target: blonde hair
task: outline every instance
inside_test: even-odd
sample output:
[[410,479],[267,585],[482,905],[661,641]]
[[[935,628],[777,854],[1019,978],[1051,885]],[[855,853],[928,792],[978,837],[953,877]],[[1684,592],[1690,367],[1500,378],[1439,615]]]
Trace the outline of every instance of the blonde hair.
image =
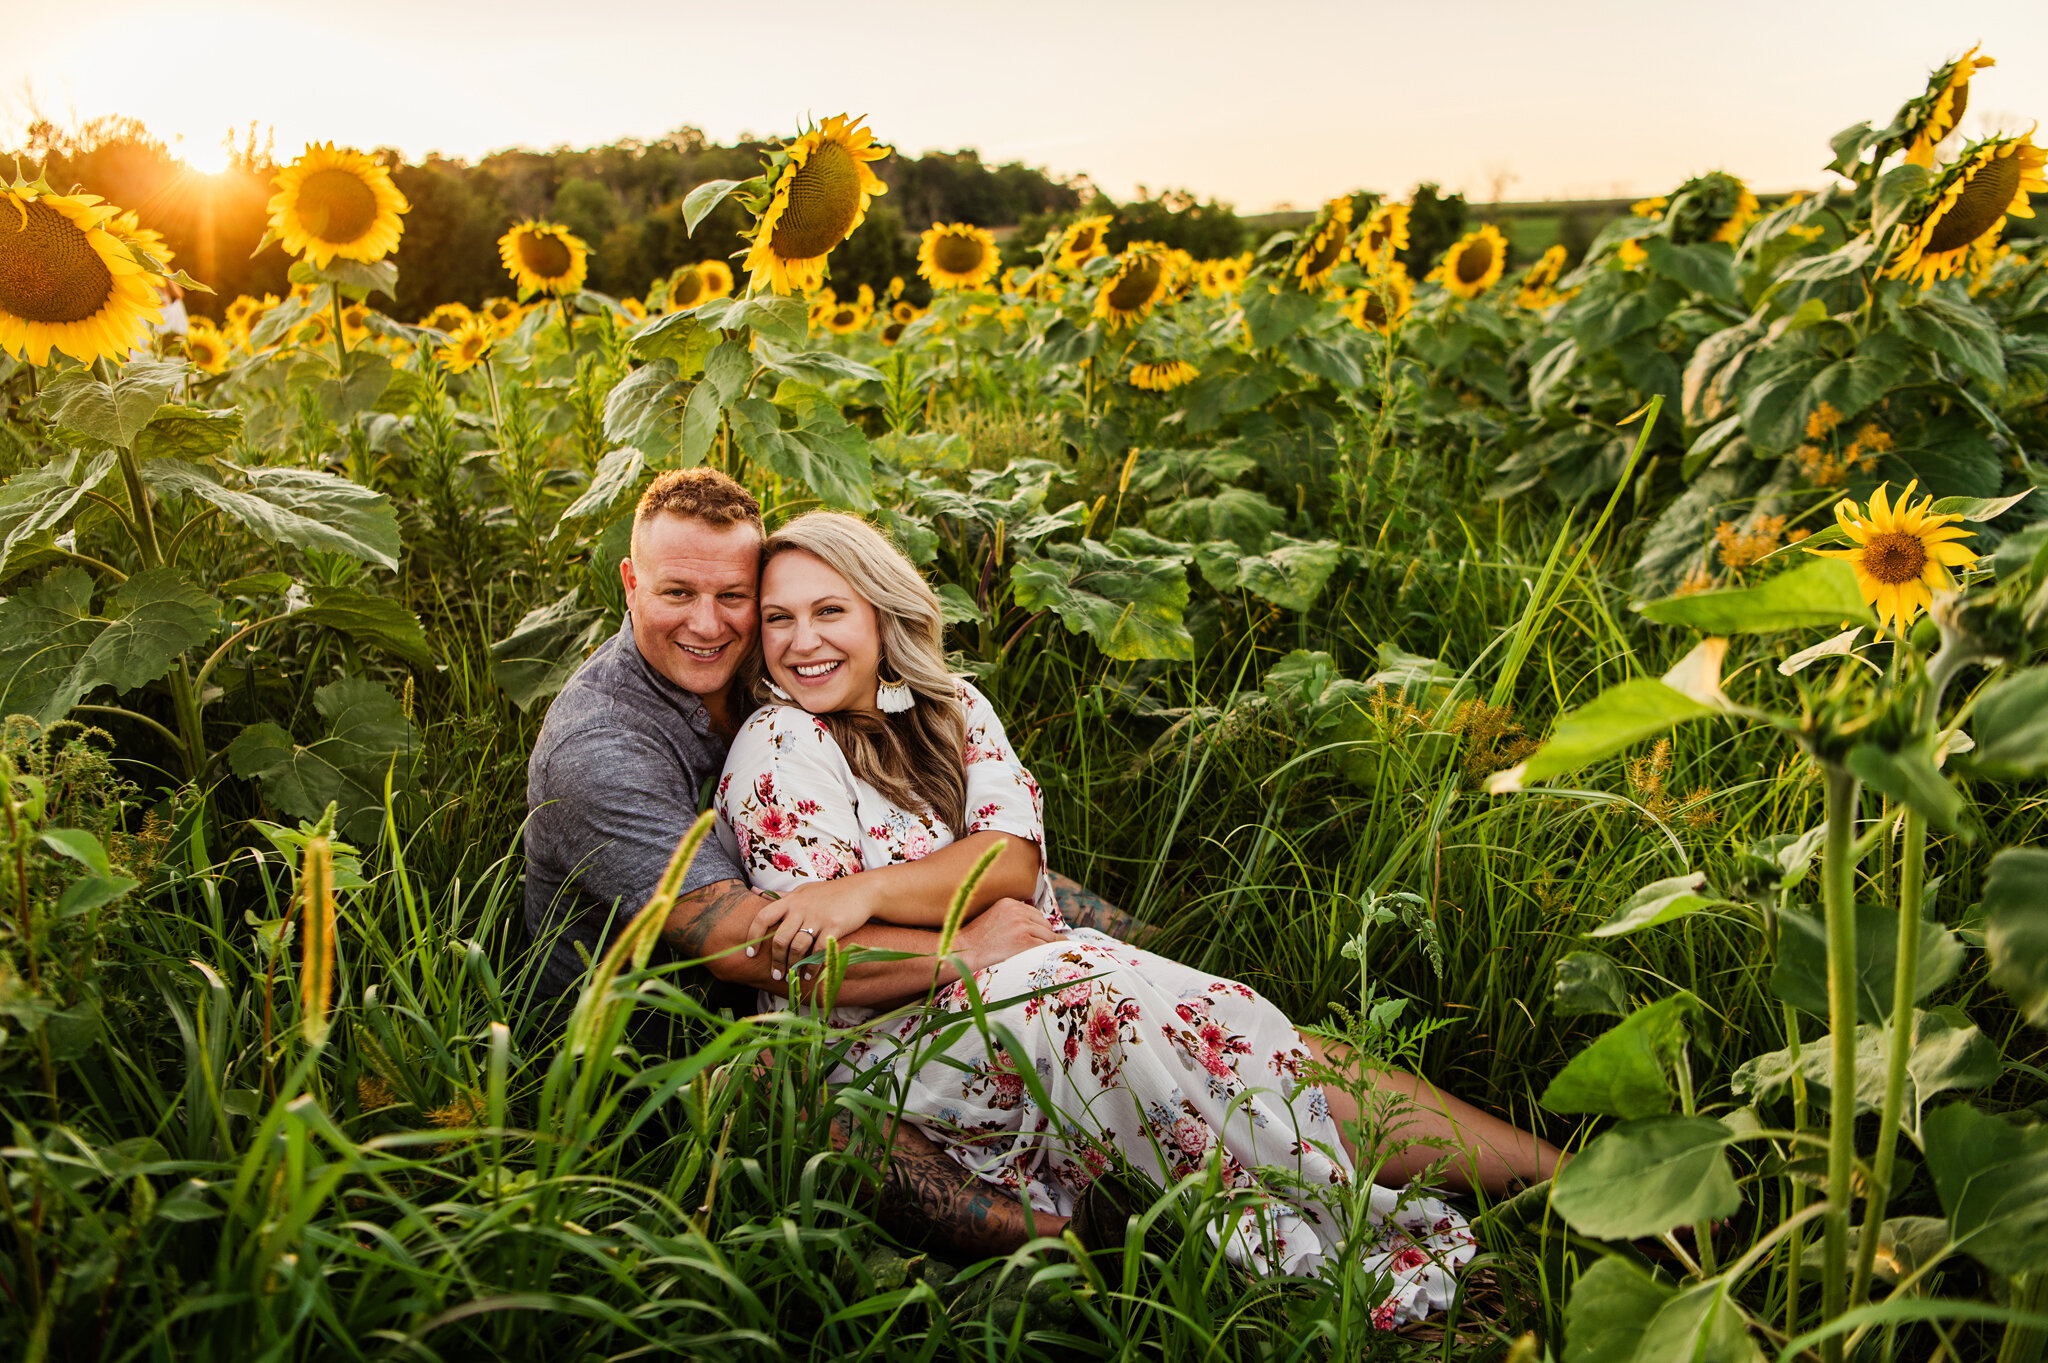
[[763,574],[776,555],[797,549],[811,554],[837,572],[876,611],[882,674],[892,672],[912,688],[913,708],[893,715],[840,710],[822,716],[855,774],[899,806],[926,806],[958,836],[966,836],[965,719],[954,676],[945,665],[941,601],[913,564],[885,534],[855,515],[817,510],[800,515],[768,537],[763,552]]

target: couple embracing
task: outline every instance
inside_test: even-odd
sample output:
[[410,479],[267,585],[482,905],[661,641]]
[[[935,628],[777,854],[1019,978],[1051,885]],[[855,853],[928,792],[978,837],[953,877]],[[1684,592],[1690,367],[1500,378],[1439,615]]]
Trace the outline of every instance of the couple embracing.
[[[1084,1191],[1114,1162],[1166,1184],[1219,1162],[1226,1183],[1261,1195],[1225,1250],[1260,1272],[1308,1273],[1341,1245],[1358,1164],[1404,1182],[1450,1153],[1445,1182],[1498,1195],[1552,1173],[1555,1148],[1404,1073],[1369,1072],[1366,1088],[1401,1096],[1399,1153],[1353,1149],[1357,1111],[1349,1094],[1303,1080],[1310,1068],[1346,1065],[1246,985],[1198,972],[1133,943],[1129,924],[1046,866],[1041,795],[985,696],[945,667],[940,599],[884,533],[853,516],[813,511],[766,535],[753,496],[712,469],[664,472],[640,499],[622,572],[629,617],[556,697],[529,764],[527,924],[552,945],[537,986],[543,996],[568,997],[605,941],[650,894],[703,800],[717,810],[719,836],[700,847],[662,938],[669,960],[699,962],[749,1010],[784,1007],[809,986],[826,939],[904,955],[849,967],[831,1021],[854,1032],[833,1083],[873,1070],[906,1105],[884,1221],[963,1252],[1000,1253],[1064,1228]],[[1393,1280],[1383,1323],[1419,1318],[1447,1304],[1473,1242],[1458,1215],[1432,1197],[1374,1188],[1368,1265]],[[970,1001],[957,964],[990,1007],[987,1030],[966,1027],[941,1055],[911,1045],[937,969],[936,1011],[965,1013]],[[997,849],[945,963],[935,960],[940,927],[955,889],[988,850]]]

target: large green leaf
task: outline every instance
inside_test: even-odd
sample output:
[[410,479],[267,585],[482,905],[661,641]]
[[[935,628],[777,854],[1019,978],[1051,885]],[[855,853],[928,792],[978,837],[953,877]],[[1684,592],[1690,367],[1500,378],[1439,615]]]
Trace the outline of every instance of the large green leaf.
[[60,454],[38,469],[16,475],[0,487],[0,577],[7,575],[19,552],[46,541],[47,535],[61,525],[83,499],[86,492],[97,486],[114,466],[115,456],[109,452],[88,456],[75,452]]
[[230,744],[225,755],[236,775],[261,781],[266,794],[281,811],[301,819],[318,819],[330,801],[337,803],[339,827],[354,843],[374,843],[381,826],[384,777],[391,764],[408,759],[417,747],[418,735],[396,698],[375,682],[351,677],[328,685],[315,692],[315,708],[327,724],[325,737],[301,747],[277,724],[265,722],[249,726]]
[[1664,1304],[1644,1331],[1634,1356],[1642,1363],[1664,1363],[1668,1360],[1685,1360],[1689,1363],[1761,1363],[1763,1355],[1749,1332],[1748,1320],[1740,1305],[1729,1295],[1729,1283],[1721,1279],[1691,1285]]
[[2038,1027],[2048,1028],[2048,852],[2035,848],[2009,848],[1993,858],[1984,887],[1985,945],[1992,981],[2005,990],[2025,1018]]
[[[748,347],[736,340],[723,340],[705,359],[705,381],[712,389],[718,403],[724,405],[741,397],[754,368],[755,359]],[[772,343],[762,340],[760,344],[772,347]]]
[[1551,737],[1524,763],[1492,777],[1487,788],[1495,794],[1521,790],[1525,784],[1561,775],[1614,755],[1643,740],[1663,733],[1680,723],[1714,716],[1719,711],[1659,680],[1638,677],[1609,688],[1586,705],[1561,717]]
[[1844,422],[1853,420],[1907,377],[1914,364],[1911,344],[1894,333],[1880,331],[1865,338],[1852,355],[1831,364],[1813,379],[1806,410],[1810,414],[1823,400],[1834,407]]
[[621,495],[637,482],[646,462],[644,453],[631,445],[609,451],[601,457],[586,490],[562,512],[554,534],[562,534],[565,524],[580,518],[601,516],[609,512]]
[[491,645],[491,671],[494,679],[523,711],[528,711],[561,689],[594,649],[604,642],[616,626],[606,611],[579,604],[580,587],[555,601],[526,613],[508,637]]
[[1572,1059],[1548,1086],[1539,1101],[1549,1111],[1571,1114],[1597,1114],[1637,1119],[1670,1111],[1672,1103],[1671,1070],[1683,1052],[1687,1037],[1687,1018],[1701,1011],[1698,999],[1684,991],[1634,1011]]
[[169,393],[187,372],[184,361],[141,359],[128,363],[111,383],[103,382],[86,369],[65,369],[50,377],[41,390],[43,405],[57,426],[108,446],[127,447],[159,411]]
[[1952,1104],[1929,1115],[1924,1122],[1924,1155],[1956,1243],[1994,1272],[2007,1275],[2048,1270],[2048,1125],[2019,1126],[2000,1116],[1982,1112],[1964,1104]]
[[0,704],[8,712],[28,713],[46,724],[60,718],[97,686],[109,685],[126,692],[161,677],[182,652],[208,638],[219,618],[219,603],[178,570],[156,569],[140,572],[123,583],[109,599],[107,617],[91,614],[92,582],[82,570],[66,566],[46,576],[0,606]]
[[1897,751],[1889,751],[1877,743],[1859,743],[1850,750],[1845,759],[1847,769],[1871,789],[1923,815],[1934,829],[1943,832],[1956,832],[1957,820],[1964,806],[1963,796],[1942,776],[1934,761],[1935,737],[1924,734]]
[[657,463],[687,467],[698,461],[678,458],[680,404],[689,394],[689,386],[678,378],[678,367],[672,359],[660,358],[633,371],[612,388],[605,402],[604,431],[607,441],[638,448]]
[[1306,335],[1288,338],[1280,347],[1281,353],[1303,373],[1322,378],[1341,389],[1355,390],[1364,384],[1364,376],[1357,360],[1336,344],[1319,336]]
[[432,666],[434,656],[417,618],[398,599],[368,594],[350,587],[310,586],[310,605],[292,615],[296,621],[323,625],[383,649],[420,666]]
[[1886,310],[1899,330],[1912,341],[1939,354],[1982,383],[1995,388],[2006,380],[2005,356],[1997,324],[1978,305],[1940,290],[1926,289],[1886,294]]
[[1012,565],[1011,580],[1016,603],[1028,610],[1051,610],[1071,633],[1087,633],[1107,656],[1120,660],[1155,659],[1187,661],[1193,658],[1193,641],[1182,619],[1190,595],[1184,564],[1178,559],[1128,557],[1096,541],[1085,539],[1079,544],[1049,545],[1043,558],[1021,559]]
[[1727,902],[1708,891],[1705,875],[1697,873],[1688,873],[1655,882],[1639,890],[1606,921],[1587,935],[1597,938],[1627,935],[1645,928],[1669,922]]
[[260,466],[242,470],[229,469],[227,482],[213,468],[160,458],[141,465],[144,480],[162,492],[196,497],[215,505],[266,541],[343,554],[390,568],[397,568],[400,538],[396,515],[389,498],[334,474],[316,470]]
[[[1921,1110],[1938,1093],[1988,1087],[2000,1078],[2004,1066],[1997,1046],[1956,1009],[1915,1010],[1904,1114],[1907,1132],[1918,1137]],[[1802,1044],[1796,1062],[1790,1047],[1752,1058],[1737,1069],[1731,1081],[1734,1092],[1768,1099],[1788,1085],[1796,1071],[1811,1085],[1824,1091],[1834,1085],[1832,1048],[1826,1037]],[[1880,1111],[1885,1088],[1891,1037],[1889,1028],[1863,1023],[1856,1031],[1855,1094],[1858,1111]]]
[[1319,301],[1316,296],[1288,289],[1277,291],[1252,290],[1243,305],[1245,323],[1254,349],[1264,349],[1275,346],[1297,331],[1315,315]]
[[1720,243],[1674,244],[1667,237],[1652,235],[1641,240],[1650,270],[1683,286],[1690,291],[1732,304],[1738,301],[1733,268],[1733,253],[1731,247]]
[[1972,770],[1991,777],[2011,780],[2035,778],[2048,773],[2048,667],[2039,667],[2008,676],[1986,690],[1979,699],[1971,732],[1977,746],[1967,757]]
[[1172,538],[1198,544],[1221,540],[1230,541],[1246,554],[1260,553],[1273,533],[1285,522],[1285,512],[1257,492],[1235,487],[1223,487],[1212,495],[1180,498],[1153,510],[1146,517],[1147,528]]
[[[747,367],[737,375],[741,385],[752,371],[753,357],[779,377],[813,385],[822,385],[838,381],[881,382],[884,376],[874,367],[833,351],[785,349],[762,336],[757,340],[754,355],[750,358],[743,349],[729,342],[713,353],[707,366],[707,378],[711,366],[719,361],[721,352],[729,349],[737,352]],[[721,395],[737,395],[739,384],[721,384]]]
[[[1779,915],[1780,947],[1769,981],[1772,991],[1782,1000],[1823,1019],[1829,1015],[1824,919],[1820,915],[1795,910]],[[1890,1015],[1896,960],[1897,914],[1895,906],[1873,901],[1857,904],[1857,1015],[1863,1022],[1878,1023]],[[1921,924],[1914,997],[1918,1001],[1955,977],[1964,962],[1965,948],[1941,923],[1924,919]]]
[[1275,535],[1271,546],[1264,554],[1246,554],[1231,541],[1215,541],[1195,547],[1195,561],[1210,585],[1220,592],[1243,590],[1290,611],[1306,611],[1312,606],[1340,562],[1343,546],[1331,541],[1302,541]]
[[181,405],[161,406],[136,437],[134,452],[139,459],[161,458],[198,459],[220,454],[231,446],[243,431],[244,419],[240,409],[213,410]]
[[629,345],[632,355],[644,361],[666,361],[670,367],[660,372],[661,380],[686,378],[696,374],[709,352],[720,339],[716,330],[705,326],[695,310],[664,314],[641,324],[632,334]]
[[1853,570],[1842,560],[1809,557],[1796,566],[1754,587],[1716,590],[1664,598],[1638,606],[1644,616],[1659,623],[1688,627],[1713,635],[1772,632],[1821,627],[1839,630],[1850,624],[1870,624],[1872,615],[1858,588]]
[[872,455],[863,432],[844,420],[836,403],[814,387],[785,379],[772,403],[759,397],[739,399],[728,410],[741,451],[762,467],[803,484],[830,506],[857,511],[871,510],[875,504],[872,486]]
[[1620,1257],[1603,1257],[1586,1270],[1573,1286],[1564,1310],[1566,1341],[1561,1357],[1562,1363],[1633,1363],[1643,1335],[1664,1305],[1675,1295],[1675,1289]]
[[119,586],[110,598],[109,621],[80,659],[76,681],[81,694],[104,682],[125,693],[164,675],[181,653],[205,640],[219,623],[221,604],[179,569],[159,568],[136,573]]
[[1556,1175],[1551,1205],[1576,1231],[1602,1239],[1628,1239],[1665,1233],[1677,1227],[1722,1219],[1735,1213],[1741,1204],[1739,1192],[1724,1152],[1735,1133],[1723,1122],[1701,1117],[1670,1114],[1622,1123],[1600,1136]]
[[1580,950],[1568,953],[1556,961],[1551,1010],[1558,1016],[1566,1017],[1604,1014],[1622,1016],[1629,1011],[1625,983],[1619,969],[1611,959],[1596,952]]

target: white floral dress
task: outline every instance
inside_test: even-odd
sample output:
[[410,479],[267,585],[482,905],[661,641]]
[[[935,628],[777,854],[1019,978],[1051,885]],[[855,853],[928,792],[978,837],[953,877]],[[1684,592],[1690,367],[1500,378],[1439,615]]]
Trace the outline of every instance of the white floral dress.
[[[1035,901],[1062,938],[975,974],[976,987],[988,1009],[990,1036],[1008,1035],[1019,1049],[988,1045],[969,1027],[939,1056],[918,1048],[915,1072],[906,1076],[922,1015],[841,1006],[830,1021],[860,1029],[834,1082],[883,1065],[895,1070],[908,1117],[971,1172],[1052,1214],[1071,1215],[1077,1195],[1106,1167],[1110,1148],[1163,1185],[1206,1168],[1218,1155],[1226,1184],[1268,1193],[1262,1213],[1240,1224],[1226,1250],[1261,1272],[1310,1273],[1343,1238],[1344,1198],[1354,1174],[1322,1088],[1298,1082],[1310,1055],[1289,1019],[1252,989],[1062,921],[1043,868]],[[735,737],[716,793],[719,829],[756,888],[787,892],[803,884],[921,858],[953,841],[953,833],[927,809],[902,809],[854,775],[825,724],[797,707],[777,705],[757,711]],[[1448,1305],[1457,1268],[1474,1255],[1473,1239],[1459,1215],[1434,1199],[1375,1187],[1368,1266],[1388,1274],[1395,1287],[1374,1318],[1389,1328]],[[968,721],[966,762],[968,833],[998,830],[1043,845],[1042,798],[985,697],[963,681],[959,693]],[[965,1014],[968,991],[956,982],[939,992],[936,1007]],[[1034,1071],[1051,1109],[1034,1099],[1019,1065]],[[788,1006],[779,996],[762,994],[764,1010]]]

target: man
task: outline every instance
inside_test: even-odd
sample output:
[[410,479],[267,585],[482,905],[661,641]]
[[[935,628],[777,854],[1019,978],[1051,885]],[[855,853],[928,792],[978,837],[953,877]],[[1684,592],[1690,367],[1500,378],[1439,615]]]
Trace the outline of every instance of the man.
[[[752,659],[758,636],[757,587],[764,532],[757,502],[742,486],[712,469],[663,472],[636,507],[630,552],[620,567],[629,613],[618,634],[597,649],[552,703],[529,763],[525,920],[537,939],[554,938],[535,985],[538,1004],[563,1019],[590,961],[646,900],[721,770],[729,740],[747,711],[734,680]],[[785,901],[859,895],[864,903],[922,902],[944,908],[974,862],[992,845],[1002,852],[979,883],[953,953],[974,971],[1055,937],[1029,900],[1038,870],[1038,850],[1025,839],[979,832],[919,861],[805,887]],[[1020,1246],[1028,1236],[1022,1205],[982,1185],[919,1133],[905,1126],[899,1135],[878,1214],[895,1232],[971,1252],[998,1253]],[[751,1012],[754,989],[790,992],[768,951],[748,952],[754,915],[770,901],[747,888],[742,870],[713,837],[695,855],[663,934],[662,960],[699,962]],[[932,982],[938,933],[871,922],[844,943],[910,954],[909,959],[852,965],[837,997],[847,1004],[883,1004],[922,995]],[[645,1050],[675,1043],[644,1027],[635,1037]],[[1056,1232],[1064,1219],[1039,1217],[1036,1229]],[[853,1133],[842,1124],[834,1139],[843,1146]],[[799,935],[795,952],[808,955],[812,943]],[[946,964],[940,980],[958,978]]]

